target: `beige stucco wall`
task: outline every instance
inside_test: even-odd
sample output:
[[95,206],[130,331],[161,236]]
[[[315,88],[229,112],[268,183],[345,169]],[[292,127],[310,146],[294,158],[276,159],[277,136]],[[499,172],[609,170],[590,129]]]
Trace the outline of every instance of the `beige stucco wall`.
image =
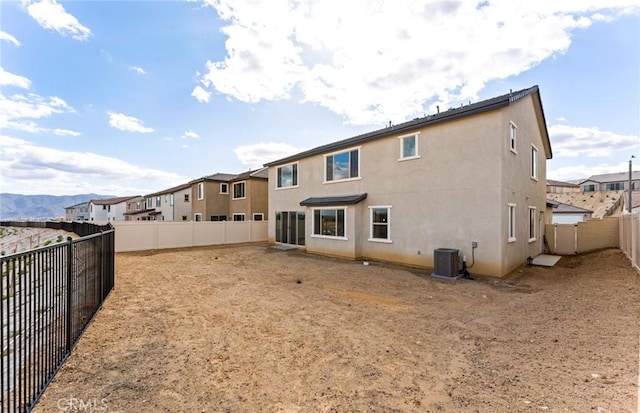
[[[268,184],[267,180],[258,178],[249,178],[238,182],[245,182],[245,199],[231,199],[229,204],[231,220],[234,213],[245,213],[245,220],[251,220],[254,213],[264,213],[264,219],[267,220],[268,210],[268,204],[267,200],[268,194]],[[232,194],[232,183],[230,183],[230,191]]]
[[[203,199],[198,199],[198,183],[194,183],[191,187],[191,205],[190,220],[193,220],[196,213],[202,214],[202,221],[210,221],[212,215],[224,215],[228,217],[230,213],[229,206],[230,194],[220,194],[220,181],[204,180],[204,195]],[[229,191],[231,191],[231,186],[229,183]]]
[[[277,167],[269,167],[269,241],[275,242],[275,211],[306,211],[306,251],[355,258],[365,258],[390,261],[425,267],[433,267],[433,251],[438,248],[456,248],[471,261],[471,241],[478,242],[472,273],[501,276],[541,251],[541,233],[545,219],[546,203],[546,182],[545,153],[530,96],[507,108],[427,127],[419,131],[418,146],[419,158],[399,161],[400,147],[399,134],[362,144],[360,152],[360,179],[324,184],[324,156],[318,155],[298,161],[298,188],[276,189]],[[324,239],[312,236],[312,208],[300,207],[299,202],[309,197],[349,195],[368,193],[364,201],[347,207],[347,240]],[[391,206],[391,244],[369,241],[370,206]],[[507,243],[508,202],[516,203],[517,242]],[[537,224],[538,240],[528,242],[528,206],[536,206],[540,220]],[[538,149],[538,181],[530,179],[530,145],[532,141]],[[518,125],[518,154],[509,151],[509,120]]]

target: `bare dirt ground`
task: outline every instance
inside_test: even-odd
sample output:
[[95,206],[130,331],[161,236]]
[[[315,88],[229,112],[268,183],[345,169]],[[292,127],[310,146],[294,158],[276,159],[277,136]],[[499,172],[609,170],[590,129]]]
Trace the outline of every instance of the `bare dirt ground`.
[[96,410],[115,412],[599,412],[636,412],[638,395],[640,316],[640,278],[619,250],[605,250],[581,256],[563,257],[555,267],[523,267],[506,278],[447,281],[433,278],[426,271],[397,266],[340,260],[308,255],[299,251],[280,252],[264,244],[116,255],[116,287],[36,406],[35,412],[78,411],[92,402]]

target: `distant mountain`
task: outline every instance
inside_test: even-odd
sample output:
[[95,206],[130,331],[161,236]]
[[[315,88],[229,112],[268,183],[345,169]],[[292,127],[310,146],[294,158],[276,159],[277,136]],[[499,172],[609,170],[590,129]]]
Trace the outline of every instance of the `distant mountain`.
[[65,208],[94,199],[99,199],[112,198],[112,195],[87,194],[58,196],[46,195],[27,195],[4,193],[0,193],[0,220],[39,220],[56,219],[65,216]]

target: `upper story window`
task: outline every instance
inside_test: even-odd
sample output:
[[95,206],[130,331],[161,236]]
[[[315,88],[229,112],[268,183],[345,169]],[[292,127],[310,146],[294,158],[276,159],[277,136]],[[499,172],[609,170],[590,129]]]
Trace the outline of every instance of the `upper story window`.
[[282,166],[277,168],[277,188],[295,187],[298,186],[298,163]]
[[510,150],[515,153],[517,153],[516,150],[517,130],[517,129],[516,125],[512,122],[510,122],[509,143]]
[[220,183],[220,194],[228,194],[228,184],[226,183]]
[[410,135],[404,136],[399,137],[400,145],[400,156],[399,160],[404,160],[417,158],[419,157],[418,148],[418,133]]
[[325,182],[337,181],[358,178],[359,176],[359,148],[347,151],[339,152],[325,156]]
[[140,210],[141,208],[141,202],[136,202],[136,210]]
[[174,205],[174,194],[170,194],[169,199],[169,205],[172,206]]
[[538,178],[538,150],[535,146],[531,145],[531,178],[535,180],[539,179]]
[[243,181],[239,182],[233,183],[233,199],[244,199],[245,197],[245,181]]
[[200,200],[204,198],[204,183],[202,182],[200,183],[198,183],[197,192],[197,199]]
[[189,202],[189,194],[184,194],[184,202]]
[[153,208],[153,199],[150,197],[146,199],[146,208],[149,209]]
[[161,207],[161,198],[162,197],[158,196],[156,198],[156,207]]

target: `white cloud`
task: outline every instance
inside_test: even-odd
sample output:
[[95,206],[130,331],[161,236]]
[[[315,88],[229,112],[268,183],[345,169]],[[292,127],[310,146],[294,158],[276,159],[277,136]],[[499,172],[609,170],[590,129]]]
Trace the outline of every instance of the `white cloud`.
[[56,195],[95,192],[108,194],[127,195],[144,194],[181,184],[188,181],[187,177],[154,169],[143,168],[130,164],[119,159],[92,153],[71,152],[40,146],[25,140],[0,135],[0,186],[5,191],[26,194],[46,193]]
[[256,144],[237,147],[234,151],[237,157],[244,165],[248,165],[252,168],[262,167],[266,163],[277,160],[284,157],[295,154],[304,150],[285,143],[267,142],[268,143],[263,142]]
[[604,157],[609,156],[617,151],[622,151],[636,148],[636,151],[640,150],[640,136],[636,135],[622,135],[607,131],[603,131],[596,127],[583,127],[564,125],[554,125],[548,128],[553,152],[555,158],[574,158],[583,156],[592,157]]
[[113,127],[122,131],[134,132],[139,133],[150,133],[154,131],[152,128],[144,126],[144,123],[140,120],[134,117],[126,115],[121,113],[117,113],[112,111],[108,111],[107,113],[109,117],[109,125]]
[[24,89],[30,89],[31,85],[31,81],[28,78],[18,75],[12,73],[4,70],[4,68],[0,66],[0,86],[15,86]]
[[556,120],[558,122],[566,122],[567,119],[565,117],[559,116],[561,117],[557,117]]
[[148,74],[147,73],[142,67],[136,66],[132,66],[128,69],[142,75]]
[[10,96],[5,96],[0,93],[0,129],[7,129],[20,130],[32,133],[50,132],[59,135],[79,136],[79,132],[72,131],[64,129],[54,129],[42,128],[35,123],[32,119],[38,119],[47,118],[55,114],[71,113],[75,112],[73,108],[66,103],[63,99],[56,97],[49,97],[47,98],[31,93],[25,95],[17,94]]
[[4,31],[0,30],[0,40],[4,40],[12,43],[16,46],[20,46],[21,44],[15,37],[8,33]]
[[610,164],[604,163],[593,165],[589,165],[583,164],[567,166],[547,170],[547,178],[555,180],[565,181],[584,180],[593,175],[624,172],[628,170],[628,162],[621,162],[617,164]]
[[213,7],[226,25],[222,30],[226,37],[227,56],[223,60],[205,62],[206,71],[198,76],[198,84],[191,94],[201,102],[208,102],[213,90],[247,103],[290,98],[294,92],[301,95],[302,101],[320,105],[345,117],[348,122],[360,124],[399,121],[434,110],[436,103],[443,107],[462,101],[475,100],[487,82],[517,75],[569,48],[573,32],[587,27],[595,21],[603,22],[625,13],[640,13],[637,0],[614,0],[604,3],[598,0],[517,2],[509,0],[493,0],[489,2],[410,0],[392,2],[313,0],[256,2],[252,0],[204,0],[204,4]]
[[26,0],[28,14],[38,22],[43,28],[56,31],[62,35],[68,35],[77,40],[87,40],[91,34],[90,29],[84,26],[72,15],[65,11],[64,7],[54,0],[44,0],[36,2]]
[[207,91],[200,86],[196,86],[193,90],[191,94],[191,96],[193,96],[197,100],[202,103],[208,103],[210,99],[211,93]]
[[181,137],[182,137],[182,139],[192,138],[190,139],[199,139],[200,137],[197,133],[190,130],[189,130],[185,132],[184,133]]

